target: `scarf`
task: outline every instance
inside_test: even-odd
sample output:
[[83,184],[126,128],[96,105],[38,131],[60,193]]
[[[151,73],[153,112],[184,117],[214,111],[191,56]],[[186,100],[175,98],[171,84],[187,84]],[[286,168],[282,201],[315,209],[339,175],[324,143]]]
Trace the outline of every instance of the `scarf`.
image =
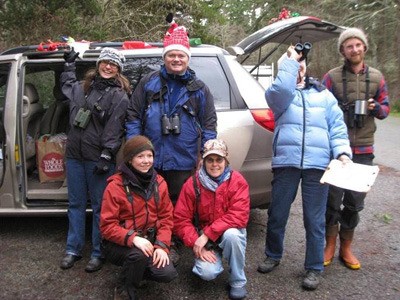
[[124,163],[120,165],[119,170],[124,178],[128,181],[132,188],[134,192],[141,196],[146,200],[148,200],[152,197],[154,190],[154,185],[156,181],[156,176],[157,174],[153,167],[146,173],[142,173],[131,166]]
[[216,177],[213,177],[208,174],[206,170],[204,164],[203,166],[199,171],[199,178],[200,182],[203,186],[204,187],[211,191],[215,192],[219,185],[226,181],[230,178],[231,174],[231,170],[230,166],[226,166],[223,172],[220,176]]
[[106,79],[100,76],[101,75],[96,75],[93,81],[92,86],[93,89],[101,90],[105,90],[108,87],[120,87],[120,84],[116,78],[112,78]]

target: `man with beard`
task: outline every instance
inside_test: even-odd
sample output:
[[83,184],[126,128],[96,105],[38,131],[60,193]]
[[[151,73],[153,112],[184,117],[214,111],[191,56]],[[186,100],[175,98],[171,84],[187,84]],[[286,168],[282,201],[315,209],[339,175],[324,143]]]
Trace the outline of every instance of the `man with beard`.
[[[353,155],[353,162],[372,166],[374,157],[374,134],[376,130],[375,118],[382,119],[387,117],[390,110],[387,86],[384,77],[380,71],[367,65],[364,60],[368,47],[368,41],[364,32],[357,28],[347,28],[338,38],[338,50],[344,58],[344,65],[331,70],[323,77],[323,84],[335,95],[342,110],[347,127]],[[331,264],[335,253],[337,234],[340,238],[339,257],[346,267],[355,270],[360,269],[361,265],[358,259],[352,254],[351,247],[355,228],[359,221],[359,213],[364,207],[364,200],[367,194],[343,189],[330,185],[326,216],[326,244],[324,254],[324,266]]]

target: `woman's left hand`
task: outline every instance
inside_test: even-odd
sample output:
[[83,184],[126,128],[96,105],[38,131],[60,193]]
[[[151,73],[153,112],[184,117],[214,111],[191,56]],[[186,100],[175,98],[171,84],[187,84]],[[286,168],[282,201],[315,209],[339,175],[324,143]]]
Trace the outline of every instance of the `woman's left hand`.
[[169,265],[169,257],[167,253],[162,249],[160,248],[156,248],[153,253],[153,265],[156,265],[157,268],[164,267],[167,265]]

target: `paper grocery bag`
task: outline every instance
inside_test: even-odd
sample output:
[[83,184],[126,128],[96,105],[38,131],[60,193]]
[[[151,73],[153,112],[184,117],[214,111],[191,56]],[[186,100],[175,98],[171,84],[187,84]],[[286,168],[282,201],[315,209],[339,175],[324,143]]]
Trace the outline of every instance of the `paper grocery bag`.
[[64,181],[65,177],[65,161],[64,163],[65,145],[66,144],[64,141],[60,142],[40,141],[36,141],[37,155],[37,165],[39,173],[39,179],[41,183],[48,182]]

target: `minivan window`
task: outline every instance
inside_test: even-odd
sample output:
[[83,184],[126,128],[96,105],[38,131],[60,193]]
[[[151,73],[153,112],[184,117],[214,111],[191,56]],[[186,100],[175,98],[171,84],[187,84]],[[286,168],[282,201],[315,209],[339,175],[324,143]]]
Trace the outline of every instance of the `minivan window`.
[[[228,81],[223,71],[223,69],[217,57],[191,57],[190,62],[190,66],[196,73],[197,77],[206,83],[210,90],[214,98],[216,110],[230,109],[230,89]],[[129,79],[132,85],[132,89],[135,89],[140,79],[146,74],[154,70],[158,70],[163,63],[161,57],[154,57],[152,58],[142,58],[128,59],[124,67],[124,73]]]
[[264,96],[265,90],[258,81],[254,80],[253,76],[249,72],[245,70],[243,66],[239,64],[236,60],[229,60],[228,58],[227,62],[230,66],[230,68],[237,84],[237,86],[241,95],[249,105],[249,109],[254,109],[267,108],[268,106]]
[[11,65],[10,63],[6,63],[4,64],[0,64],[0,119],[3,123],[3,115],[5,103],[5,99],[7,90],[7,85],[9,74],[9,72]]
[[48,108],[50,104],[54,101],[53,90],[55,83],[55,75],[54,71],[50,70],[41,71],[35,70],[35,66],[27,65],[25,71],[26,76],[25,77],[25,83],[29,83],[33,84],[36,88],[39,95],[40,102],[44,108]]
[[0,64],[0,186],[4,185],[3,184],[5,171],[5,165],[4,154],[6,142],[6,137],[4,125],[4,112],[6,99],[7,89],[8,84],[11,65],[10,63]]
[[219,61],[217,57],[192,57],[190,63],[190,67],[195,71],[198,78],[205,82],[209,88],[213,96],[216,110],[230,109],[230,89],[229,84],[227,78]]

